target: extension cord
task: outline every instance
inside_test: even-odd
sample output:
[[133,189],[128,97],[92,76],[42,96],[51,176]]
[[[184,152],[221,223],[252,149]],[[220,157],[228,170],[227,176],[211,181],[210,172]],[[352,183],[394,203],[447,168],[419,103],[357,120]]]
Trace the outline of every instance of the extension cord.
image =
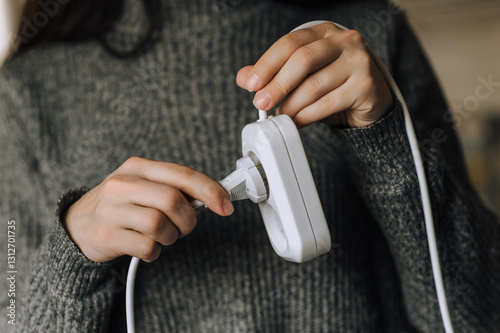
[[[366,46],[369,53],[386,80],[390,88],[402,106],[405,122],[405,126],[417,173],[421,195],[429,249],[436,291],[445,332],[450,333],[454,332],[448,307],[442,276],[438,252],[427,182],[415,132],[408,109],[401,92],[385,65],[370,48]],[[276,214],[276,206],[273,212],[261,208],[274,206],[265,204],[268,200],[259,203],[269,237],[276,253],[288,260],[299,262],[312,259],[315,255],[287,257],[286,251],[287,247],[283,247],[283,226],[275,222],[284,220],[272,216]],[[134,311],[133,307],[134,301],[134,293],[135,276],[139,262],[139,258],[133,257],[130,264],[127,279],[126,295],[127,329],[128,333],[135,333]],[[318,227],[321,232],[316,233],[312,232],[313,237],[305,243],[311,245],[312,238],[317,243],[316,236],[325,236],[324,227],[328,228],[325,223],[319,222]],[[312,21],[297,27],[293,31],[307,28],[329,21]],[[322,253],[328,246],[324,245],[330,240],[328,231],[328,238],[322,239],[323,249],[316,252],[316,257]],[[258,122],[267,121],[267,112],[259,110],[259,118]],[[340,24],[334,23],[340,30],[349,30]],[[308,174],[306,184],[311,185],[311,179]],[[308,230],[314,230],[309,218],[309,225]],[[245,156],[245,144],[249,144],[243,140],[243,152]],[[254,156],[253,160],[256,164],[261,161]],[[300,225],[300,221],[292,223],[295,227]],[[323,214],[321,203],[318,210]],[[253,150],[247,147],[246,154]],[[273,226],[269,227],[267,223],[268,219]],[[303,150],[299,136],[298,142]],[[312,185],[317,196],[313,180]],[[198,207],[204,205],[198,201]],[[310,172],[306,159],[307,170]],[[285,212],[281,209],[278,214]],[[315,203],[312,207],[318,208]],[[283,128],[289,128],[285,124]],[[296,177],[298,173],[292,173]],[[290,160],[292,166],[294,161]]]

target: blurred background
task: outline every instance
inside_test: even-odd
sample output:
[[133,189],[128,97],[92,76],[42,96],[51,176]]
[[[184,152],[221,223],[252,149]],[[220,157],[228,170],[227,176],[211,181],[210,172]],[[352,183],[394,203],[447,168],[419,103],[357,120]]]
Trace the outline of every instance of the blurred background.
[[[471,178],[486,203],[500,215],[500,1],[496,0],[393,0],[406,11],[409,20],[426,51],[440,81],[450,107],[454,114],[457,125],[457,130],[462,141]],[[4,59],[20,17],[20,9],[24,0],[0,0],[0,64]],[[498,84],[487,84],[488,80]]]
[[[471,179],[486,203],[500,216],[500,1],[496,0],[400,0],[400,4],[406,11],[408,18],[419,38],[435,70],[455,119],[464,150]],[[492,81],[497,83],[497,87],[485,86],[484,81]]]

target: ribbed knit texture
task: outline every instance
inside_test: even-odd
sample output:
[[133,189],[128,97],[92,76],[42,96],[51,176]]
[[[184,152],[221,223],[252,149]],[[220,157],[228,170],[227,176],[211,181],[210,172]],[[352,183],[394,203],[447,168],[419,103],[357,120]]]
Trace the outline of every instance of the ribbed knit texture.
[[[158,1],[155,43],[135,57],[120,60],[107,53],[97,41],[74,44],[54,43],[31,51],[13,60],[0,73],[0,217],[17,220],[17,327],[19,332],[125,332],[124,290],[129,259],[124,257],[100,265],[87,259],[70,240],[59,220],[65,209],[132,155],[191,166],[218,180],[230,173],[241,154],[240,133],[245,124],[257,120],[251,94],[235,86],[235,75],[240,67],[254,63],[272,43],[295,27],[310,20],[325,19],[363,30],[367,22],[374,21],[373,13],[388,9],[384,2],[372,1],[335,2],[323,7],[305,7],[267,0],[227,1]],[[331,232],[333,247],[329,254],[303,264],[290,263],[278,257],[272,250],[257,206],[248,201],[235,203],[234,215],[223,219],[208,211],[198,214],[198,225],[192,234],[165,248],[157,261],[139,266],[135,290],[136,332],[411,332],[410,325],[420,332],[442,332],[442,326],[434,287],[417,181],[400,110],[399,105],[381,120],[364,129],[337,129],[318,122],[300,131]],[[444,142],[421,147],[431,191],[445,285],[455,332],[498,332],[500,324],[500,222],[484,208],[469,185],[455,133],[443,116],[448,111],[432,72],[402,15],[394,15],[376,36],[366,35],[367,42],[390,68],[407,101],[422,140],[439,127],[446,135]],[[127,49],[142,37],[145,19],[140,2],[128,0],[123,18],[106,37],[110,45]],[[0,322],[3,332],[13,331],[2,313]],[[5,227],[1,232],[0,246],[6,249]],[[6,293],[0,295],[2,309],[7,306]]]

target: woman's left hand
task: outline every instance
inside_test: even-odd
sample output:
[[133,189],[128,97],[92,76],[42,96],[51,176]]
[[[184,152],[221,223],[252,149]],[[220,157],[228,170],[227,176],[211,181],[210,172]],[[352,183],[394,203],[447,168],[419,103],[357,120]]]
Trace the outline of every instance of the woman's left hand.
[[237,84],[244,89],[255,92],[254,105],[261,110],[269,110],[281,101],[276,114],[288,114],[299,128],[320,120],[333,125],[348,127],[365,127],[378,120],[394,106],[391,92],[382,74],[366,49],[365,43],[360,33],[354,30],[341,30],[332,23],[326,22],[309,28],[295,31],[284,36],[271,46],[254,65],[242,68],[237,75]]

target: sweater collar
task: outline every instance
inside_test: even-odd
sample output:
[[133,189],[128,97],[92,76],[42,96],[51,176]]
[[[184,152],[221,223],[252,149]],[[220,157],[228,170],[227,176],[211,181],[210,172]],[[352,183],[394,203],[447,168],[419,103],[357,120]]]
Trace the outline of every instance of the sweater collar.
[[122,9],[119,16],[112,26],[102,37],[103,42],[115,53],[120,54],[126,54],[134,52],[135,49],[142,44],[145,39],[149,39],[149,35],[152,31],[154,23],[152,19],[151,14],[154,9],[156,1],[146,0],[151,2],[147,5],[146,1],[136,0],[124,0]]

